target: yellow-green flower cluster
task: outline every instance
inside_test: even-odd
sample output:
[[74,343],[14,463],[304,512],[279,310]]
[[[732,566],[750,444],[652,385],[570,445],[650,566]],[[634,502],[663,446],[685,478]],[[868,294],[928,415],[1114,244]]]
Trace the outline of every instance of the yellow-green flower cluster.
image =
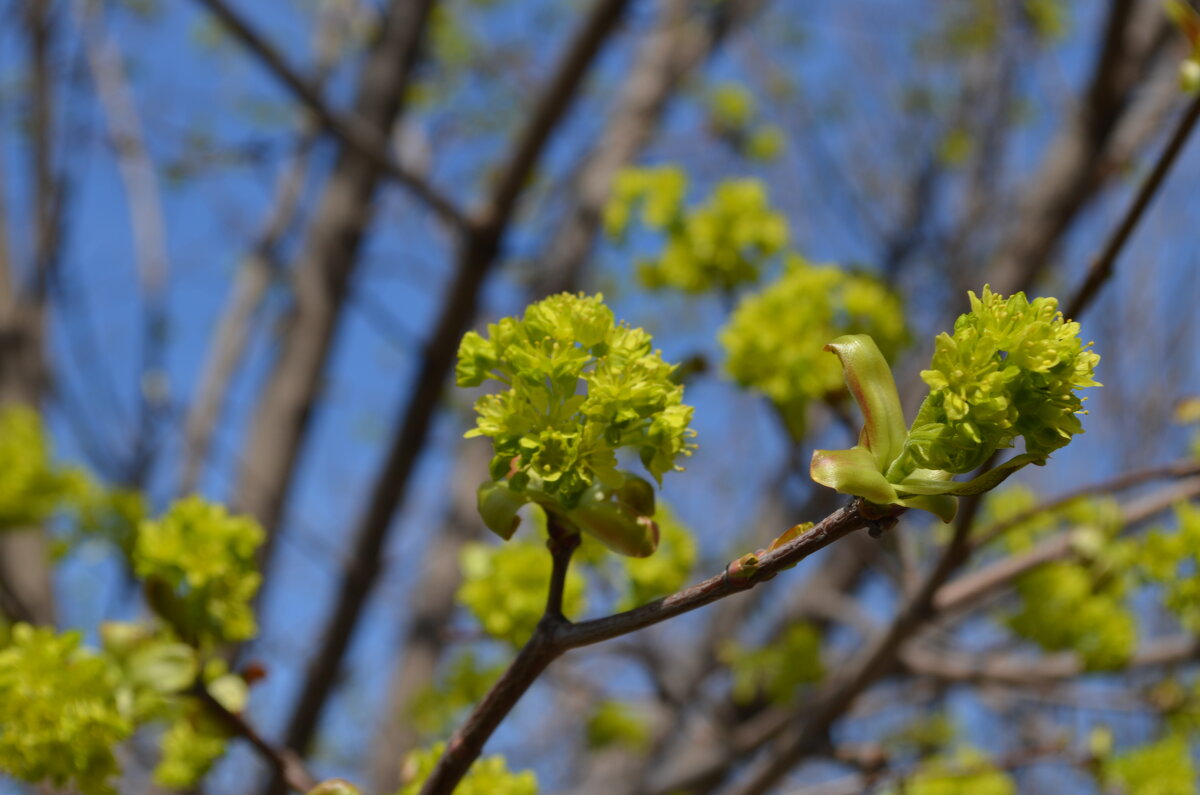
[[534,501],[566,523],[591,533],[622,554],[647,555],[657,546],[653,488],[639,477],[617,469],[617,450],[633,450],[657,482],[691,451],[689,424],[693,409],[682,402],[683,387],[672,380],[673,366],[664,361],[644,330],[617,323],[600,296],[560,294],[531,305],[521,319],[507,318],[489,326],[487,338],[470,331],[460,345],[456,375],[459,386],[476,386],[491,378],[508,387],[501,393],[481,396],[476,403],[477,425],[467,436],[491,436],[495,453],[490,468],[492,481],[481,487],[478,506],[489,528],[506,539],[515,531],[519,506]]
[[824,676],[824,667],[821,658],[821,635],[814,625],[801,621],[790,626],[774,641],[759,648],[748,648],[734,641],[726,642],[719,651],[722,661],[730,667],[734,678],[733,699],[740,703],[747,703],[759,697],[764,697],[778,704],[788,704],[800,686],[818,681]]
[[31,409],[13,406],[0,410],[0,492],[0,531],[25,527],[41,522],[61,507],[64,499],[73,496],[85,488],[85,482],[81,473],[58,468],[52,463],[48,440],[38,415]]
[[636,207],[642,206],[642,221],[648,228],[662,233],[665,238],[661,254],[639,264],[639,276],[649,288],[669,287],[694,294],[715,289],[728,290],[740,284],[757,280],[763,264],[787,245],[788,229],[784,216],[770,207],[764,183],[753,179],[726,180],[718,184],[706,201],[691,209],[684,208],[683,199],[687,186],[686,177],[675,167],[626,170],[620,174],[615,183],[613,196],[605,211],[605,227],[614,238],[623,238]]
[[[454,790],[457,795],[536,795],[538,790],[536,775],[528,770],[515,773],[508,770],[503,755],[495,755],[481,758],[473,764],[466,775]],[[418,795],[423,785],[432,773],[445,748],[445,743],[437,743],[429,748],[413,751],[406,757],[402,771],[406,783],[395,795]]]
[[80,635],[74,631],[57,635],[53,630],[20,624],[13,628],[9,645],[0,651],[0,770],[27,781],[48,781],[59,787],[70,787],[88,795],[110,795],[116,792],[109,780],[120,771],[112,749],[131,734],[134,727],[131,718],[119,709],[118,675],[107,659],[80,649]]
[[676,467],[677,459],[690,453],[688,426],[693,408],[682,403],[683,387],[670,380],[673,369],[652,346],[649,333],[616,322],[600,296],[560,294],[531,305],[522,319],[506,318],[488,327],[488,338],[471,331],[462,340],[456,374],[459,386],[476,386],[491,378],[509,387],[502,393],[480,397],[476,404],[477,426],[468,436],[490,436],[494,442],[493,477],[519,472],[537,480],[542,490],[560,495],[568,507],[593,480],[619,486],[615,452],[624,447],[635,450],[655,480]]
[[[475,542],[465,545],[460,553],[460,566],[464,579],[457,593],[457,601],[471,612],[488,635],[520,647],[533,633],[545,607],[551,571],[551,560],[543,545],[535,541],[522,539],[502,546]],[[563,611],[566,615],[576,615],[585,608],[585,584],[581,575],[573,569],[568,572],[564,590]]]
[[963,747],[950,754],[933,758],[923,763],[916,774],[905,780],[903,789],[887,790],[887,795],[897,795],[902,792],[906,795],[1017,795],[1016,784],[1010,776],[990,762],[985,754],[973,748]]
[[803,436],[807,403],[844,391],[842,369],[837,359],[824,352],[823,347],[829,340],[844,334],[871,334],[885,357],[892,357],[907,341],[902,301],[875,277],[848,272],[831,265],[814,266],[797,255],[790,255],[783,275],[776,282],[742,299],[718,337],[726,353],[725,371],[740,385],[763,392],[778,408],[796,437]]
[[1200,509],[1187,502],[1181,502],[1174,507],[1178,528],[1174,533],[1155,528],[1137,541],[1130,540],[1121,547],[1122,560],[1129,563],[1138,580],[1162,588],[1164,606],[1177,615],[1184,626],[1192,632],[1200,631]]
[[647,749],[652,741],[651,730],[646,717],[638,712],[634,705],[614,700],[605,700],[598,705],[587,719],[585,733],[588,747],[594,749],[622,746],[634,752],[641,752]]
[[1137,645],[1136,616],[1125,606],[1126,584],[1123,577],[1109,576],[1092,566],[1079,563],[1062,562],[1045,565],[1024,575],[1017,581],[1016,589],[1021,606],[1007,618],[1007,624],[1016,633],[1034,642],[1047,651],[1072,651],[1078,654],[1085,670],[1093,671],[1115,670],[1125,666]]
[[783,149],[784,143],[783,131],[777,126],[762,121],[757,102],[752,93],[743,85],[729,80],[715,85],[706,97],[706,107],[710,126],[715,133],[741,154],[751,159],[766,161],[775,159]]
[[143,521],[139,528],[133,554],[134,571],[144,581],[148,600],[157,613],[187,642],[198,647],[249,639],[257,632],[251,602],[261,582],[255,555],[264,538],[263,529],[249,517],[230,516],[224,508],[194,496],[176,502],[161,519]]
[[1092,374],[1100,357],[1079,339],[1080,324],[1063,319],[1056,298],[1037,298],[1030,302],[1022,292],[1006,298],[984,287],[981,298],[970,292],[971,312],[958,318],[953,334],[939,334],[930,368],[920,374],[931,389],[911,429],[900,464],[903,469],[916,467],[962,474],[977,468],[998,449],[1012,447],[1017,436],[1024,437],[1027,454],[1042,458],[1068,443],[1073,435],[1081,433],[1082,400],[1075,391],[1098,385]]
[[1101,767],[1101,779],[1111,790],[1134,795],[1191,795],[1195,792],[1197,774],[1187,737],[1179,733],[1169,733],[1157,741],[1137,747],[1103,760]]
[[504,666],[482,664],[473,652],[468,650],[459,654],[444,666],[435,683],[430,683],[419,691],[409,704],[407,718],[423,736],[430,737],[446,734],[458,721],[460,714],[482,700],[504,670]]

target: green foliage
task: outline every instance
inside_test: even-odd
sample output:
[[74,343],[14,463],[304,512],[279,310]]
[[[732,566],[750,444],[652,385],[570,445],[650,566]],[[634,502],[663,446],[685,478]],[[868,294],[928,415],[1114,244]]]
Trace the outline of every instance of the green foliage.
[[1196,791],[1197,773],[1192,761],[1188,743],[1184,735],[1172,733],[1155,742],[1133,749],[1104,760],[1101,769],[1102,780],[1109,786],[1116,785],[1123,795],[1190,795]]
[[1017,436],[1024,437],[1027,453],[1044,458],[1083,430],[1077,415],[1084,412],[1077,390],[1098,385],[1092,374],[1100,357],[1079,339],[1080,324],[1064,320],[1055,298],[1038,297],[1030,303],[1022,292],[1005,299],[985,286],[981,298],[969,293],[972,311],[956,320],[954,334],[939,334],[930,368],[920,374],[931,389],[914,422],[899,467],[924,468],[962,474],[979,467],[995,450],[1012,447]]
[[26,407],[10,406],[0,411],[0,479],[0,531],[24,528],[40,523],[62,508],[65,501],[81,492],[87,483],[80,472],[57,467],[52,463],[48,438],[36,412]]
[[731,81],[718,83],[711,91],[707,99],[707,105],[711,121],[719,130],[742,130],[757,112],[757,104],[753,96],[745,86]]
[[491,378],[507,387],[502,393],[481,396],[476,403],[477,427],[466,435],[492,437],[495,454],[490,468],[493,481],[480,490],[480,510],[490,529],[507,539],[516,528],[516,510],[525,502],[535,502],[572,527],[589,532],[622,554],[648,555],[657,543],[653,522],[653,489],[638,477],[617,469],[617,451],[635,450],[648,472],[658,481],[694,446],[689,442],[692,407],[682,404],[683,387],[671,379],[673,368],[651,346],[651,338],[644,330],[617,323],[600,296],[560,294],[531,305],[522,319],[506,318],[489,326],[487,338],[470,331],[461,342],[456,373],[459,386],[476,386]]
[[229,734],[216,720],[205,713],[198,703],[186,710],[174,721],[163,735],[161,749],[162,755],[153,775],[154,781],[161,786],[177,789],[185,789],[196,785],[200,780],[225,753]]
[[135,573],[144,580],[148,602],[186,642],[201,648],[249,639],[257,632],[251,602],[260,584],[255,555],[264,538],[263,530],[250,518],[230,516],[224,508],[194,496],[175,503],[159,520],[141,522],[132,560]]
[[[890,367],[871,338],[865,335],[842,336],[826,347],[840,357],[848,385],[866,420],[860,444],[846,451],[815,451],[810,471],[814,480],[837,490],[881,504],[896,504],[930,510],[948,522],[955,512],[953,497],[982,493],[994,488],[1015,471],[1031,463],[1039,464],[1083,430],[1077,414],[1084,413],[1076,390],[1099,385],[1091,376],[1099,357],[1079,340],[1079,324],[1064,320],[1053,297],[1028,301],[1022,292],[1005,299],[985,286],[981,298],[970,292],[971,312],[957,318],[953,335],[939,334],[930,368],[920,374],[931,389],[907,432]],[[1026,451],[968,482],[952,481],[953,475],[970,472],[989,460],[996,451],[1013,446],[1018,436],[1024,439]]]
[[736,285],[756,281],[765,263],[786,246],[789,234],[784,216],[771,208],[763,182],[751,179],[728,180],[718,183],[707,200],[689,209],[682,204],[688,183],[681,170],[672,167],[627,170],[618,175],[611,200],[605,210],[605,227],[611,237],[623,238],[635,209],[641,205],[643,222],[649,229],[661,232],[665,238],[661,253],[652,261],[642,261],[639,266],[639,276],[649,288],[671,288],[690,293],[733,289]]
[[1136,617],[1124,603],[1131,584],[1125,567],[1116,562],[1120,543],[1113,541],[1123,525],[1119,505],[1110,497],[1081,497],[1051,511],[1029,512],[1039,504],[1034,491],[1018,485],[989,496],[986,506],[989,526],[1028,514],[1027,518],[1006,529],[1003,537],[1007,547],[1015,553],[1030,549],[1040,538],[1069,527],[1077,560],[1049,563],[1023,575],[1014,583],[1018,606],[1004,618],[1011,631],[1049,651],[1074,651],[1087,671],[1117,670],[1125,665],[1137,646]]
[[628,168],[619,172],[614,180],[613,195],[604,210],[604,228],[610,237],[620,240],[624,238],[635,210],[641,207],[641,223],[652,231],[664,231],[680,222],[683,209],[683,201],[687,192],[688,180],[682,169],[674,165],[642,168]]
[[[477,759],[455,790],[456,795],[536,795],[538,788],[535,774],[528,770],[515,773],[508,771],[503,756],[496,755]],[[405,783],[395,795],[418,795],[422,786],[432,773],[445,748],[445,743],[438,743],[429,748],[411,752],[406,758],[402,771]]]
[[709,125],[714,133],[745,157],[756,160],[769,161],[775,159],[781,153],[785,143],[783,132],[776,126],[761,122],[758,104],[751,92],[744,85],[726,80],[714,86],[705,98],[705,103]]
[[848,272],[833,266],[814,266],[796,254],[789,255],[784,274],[762,290],[743,298],[718,336],[726,354],[725,371],[740,385],[763,392],[779,410],[796,438],[804,436],[806,410],[809,401],[829,398],[844,392],[841,368],[836,360],[821,350],[828,340],[846,334],[871,334],[885,356],[894,356],[908,340],[901,299],[872,276]]
[[503,666],[482,665],[472,652],[464,652],[450,662],[436,684],[431,684],[416,695],[410,705],[409,718],[413,725],[425,736],[437,736],[447,731],[463,711],[481,700],[503,671]]
[[[457,601],[471,612],[488,635],[519,647],[531,636],[544,611],[551,570],[551,560],[544,547],[536,542],[523,539],[502,546],[480,543],[469,543],[459,552],[463,581],[456,595]],[[585,610],[585,584],[581,575],[573,570],[568,572],[564,590],[563,611],[569,616]]]
[[643,558],[623,557],[621,561],[627,580],[627,592],[617,605],[617,610],[627,610],[677,591],[684,586],[696,562],[696,543],[691,533],[664,504],[659,503],[654,518],[660,532],[660,546],[653,556]]
[[70,786],[87,795],[109,795],[116,792],[108,780],[119,772],[113,748],[133,732],[133,718],[119,706],[117,673],[107,659],[80,648],[80,634],[74,631],[57,635],[53,630],[18,624],[12,629],[9,645],[0,651],[0,770],[30,782],[47,781],[57,786]]
[[1034,510],[1041,500],[1031,488],[1017,484],[989,494],[985,504],[983,529],[985,533],[1000,523],[1007,523],[1021,516],[1026,517],[1005,528],[1002,538],[1007,549],[1013,552],[1023,552],[1030,548],[1039,540],[1057,530],[1067,527],[1071,528],[1074,546],[1082,553],[1093,556],[1111,553],[1111,543],[1125,526],[1119,503],[1110,496],[1089,496],[1077,498],[1052,510]]
[[1147,533],[1143,538],[1126,542],[1121,549],[1122,560],[1130,565],[1133,573],[1141,582],[1152,584],[1162,589],[1164,606],[1178,616],[1184,627],[1193,632],[1200,632],[1200,508],[1186,502],[1179,502],[1174,511],[1179,528],[1173,533],[1158,528]]
[[308,792],[307,795],[361,795],[360,790],[349,782],[342,779],[330,779],[322,782]]
[[800,686],[818,681],[825,675],[821,657],[821,634],[812,624],[802,622],[791,625],[773,642],[756,649],[747,648],[734,641],[727,641],[718,652],[723,662],[730,667],[734,678],[733,699],[739,703],[748,703],[761,696],[779,704],[788,704]]
[[1075,651],[1079,656],[1086,671],[1116,670],[1125,665],[1136,647],[1137,636],[1135,615],[1123,604],[1125,590],[1122,578],[1099,573],[1085,563],[1050,563],[1024,575],[1016,582],[1016,591],[1021,603],[1019,608],[1007,618],[1007,624],[1013,631],[1050,651]]
[[607,700],[600,703],[588,718],[585,729],[588,747],[598,749],[619,745],[637,752],[646,751],[651,741],[650,729],[644,717],[638,714],[637,709],[626,703],[613,700]]
[[905,781],[902,789],[890,791],[897,793],[902,792],[906,795],[1016,795],[1017,791],[1015,783],[1012,778],[992,764],[985,755],[975,749],[963,748],[948,757],[934,759],[923,763],[919,771]]

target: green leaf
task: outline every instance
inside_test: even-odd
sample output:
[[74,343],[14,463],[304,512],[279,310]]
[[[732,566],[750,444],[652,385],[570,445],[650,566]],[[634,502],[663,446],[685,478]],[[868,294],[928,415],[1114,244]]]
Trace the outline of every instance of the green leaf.
[[895,487],[887,481],[878,468],[875,456],[865,447],[858,445],[847,450],[814,450],[810,466],[810,476],[816,482],[844,494],[862,497],[872,502],[883,505],[895,503],[898,497]]
[[875,461],[875,468],[882,473],[903,448],[907,428],[895,383],[889,365],[872,338],[864,333],[839,337],[826,345],[825,349],[837,354],[843,366],[846,383],[864,418],[864,424],[859,442],[870,451]]
[[151,643],[134,652],[128,659],[128,674],[134,682],[163,694],[177,693],[185,690],[194,684],[199,668],[195,650],[184,643]]
[[659,538],[658,526],[653,519],[653,490],[643,481],[645,488],[627,483],[614,491],[597,482],[586,491],[576,507],[566,513],[566,517],[572,524],[596,538],[614,552],[631,557],[647,557],[657,549]]
[[528,501],[527,497],[512,490],[506,481],[487,481],[480,486],[477,493],[477,504],[479,513],[488,529],[505,540],[509,540],[519,527],[520,522],[519,509]]

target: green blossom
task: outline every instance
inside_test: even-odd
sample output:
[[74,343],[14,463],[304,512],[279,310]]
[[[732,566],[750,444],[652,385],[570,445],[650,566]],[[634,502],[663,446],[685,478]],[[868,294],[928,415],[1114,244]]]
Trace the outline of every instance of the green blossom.
[[633,705],[614,700],[605,700],[598,705],[589,717],[586,723],[585,732],[589,749],[597,749],[620,745],[636,752],[641,752],[647,750],[652,739],[649,725],[643,715],[639,714]]
[[605,210],[605,225],[610,237],[623,238],[636,208],[641,205],[643,225],[664,235],[662,250],[657,256],[640,264],[639,276],[649,288],[675,288],[692,294],[714,289],[729,290],[742,283],[756,281],[765,262],[785,247],[789,236],[785,217],[769,205],[764,183],[753,179],[726,180],[718,184],[707,199],[690,210],[682,205],[687,183],[683,173],[674,167],[626,170],[617,179],[613,196]]
[[775,404],[796,438],[804,436],[808,403],[845,392],[840,364],[821,350],[828,340],[847,334],[871,334],[885,357],[893,357],[907,341],[901,299],[870,275],[847,272],[835,266],[815,266],[793,253],[782,276],[767,287],[742,299],[718,336],[726,355],[725,370],[739,385],[762,392]]
[[56,635],[53,630],[18,624],[11,631],[10,645],[0,650],[0,770],[30,782],[48,781],[59,787],[70,786],[87,795],[111,795],[116,792],[108,780],[120,772],[112,749],[133,732],[132,718],[119,709],[117,674],[107,659],[79,648],[80,636],[76,631]]
[[473,652],[465,651],[449,662],[439,676],[437,683],[431,683],[416,694],[409,705],[408,718],[416,729],[426,736],[435,736],[448,732],[465,710],[482,700],[504,670],[502,666],[481,664]]
[[1154,585],[1162,590],[1164,606],[1178,616],[1183,625],[1190,631],[1200,631],[1200,509],[1187,502],[1179,502],[1174,510],[1178,528],[1174,533],[1159,528],[1148,532],[1140,539],[1127,541],[1122,547],[1123,559],[1130,564],[1135,577],[1142,582]]
[[[495,755],[477,760],[454,790],[457,795],[536,795],[538,788],[536,776],[532,771],[527,770],[516,773],[508,771],[503,755]],[[405,783],[395,795],[418,795],[422,786],[432,773],[445,748],[445,743],[438,743],[429,748],[413,751],[406,757],[402,771]]]
[[1005,299],[984,286],[982,297],[969,293],[972,311],[958,318],[953,335],[939,334],[930,368],[920,374],[931,389],[915,420],[898,469],[921,467],[961,474],[979,467],[995,450],[1012,447],[1017,436],[1024,437],[1026,452],[1041,459],[1068,443],[1073,435],[1082,433],[1083,400],[1076,390],[1099,385],[1092,376],[1100,357],[1079,339],[1080,324],[1064,320],[1055,298],[1036,298],[1030,303],[1022,292]]
[[52,463],[48,438],[36,412],[25,407],[11,406],[0,410],[0,489],[0,530],[17,529],[40,523],[64,505],[64,501],[77,495],[86,488],[86,481],[82,473],[57,467]]
[[907,795],[1017,795],[1016,785],[1011,777],[991,763],[984,754],[974,749],[962,748],[950,756],[932,759],[922,764],[919,772],[906,780],[902,788],[888,791]]
[[658,541],[651,517],[654,509],[652,488],[639,477],[617,469],[617,451],[625,449],[635,452],[656,482],[691,451],[689,424],[693,408],[682,403],[683,387],[671,380],[674,367],[664,361],[645,331],[617,323],[600,296],[560,294],[531,305],[522,319],[506,318],[488,327],[488,337],[470,331],[461,342],[456,373],[459,386],[476,386],[491,378],[507,388],[476,401],[477,426],[466,435],[492,437],[495,454],[490,467],[493,481],[479,490],[479,509],[489,527],[507,540],[516,528],[518,507],[533,501],[576,528],[589,532],[622,554],[649,555]]
[[1005,620],[1012,630],[1048,651],[1074,651],[1087,671],[1108,671],[1122,668],[1135,650],[1137,642],[1136,620],[1134,615],[1123,603],[1125,592],[1123,579],[1085,563],[1062,562],[1045,565],[1020,577],[1015,585],[1021,606]]
[[1191,795],[1196,791],[1197,775],[1186,736],[1178,734],[1168,734],[1158,741],[1124,752],[1104,761],[1102,768],[1102,778],[1107,784],[1116,784],[1125,795]]
[[147,597],[152,606],[185,641],[199,647],[250,639],[257,632],[251,604],[260,582],[255,555],[264,538],[263,530],[250,518],[229,515],[223,507],[209,503],[196,496],[177,501],[161,519],[143,521],[139,529],[133,556],[134,572],[145,581]]
[[[1079,324],[1065,321],[1052,297],[1028,301],[1022,292],[1006,299],[984,287],[982,298],[969,293],[972,311],[958,318],[953,335],[939,334],[931,368],[921,373],[931,390],[908,431],[888,363],[869,335],[846,335],[825,346],[840,358],[849,390],[862,410],[865,422],[859,444],[848,450],[815,450],[810,471],[816,482],[881,505],[894,504],[928,510],[949,522],[957,507],[953,497],[986,492],[1029,463],[1043,464],[1047,456],[1083,430],[1077,416],[1083,409],[1076,390],[1098,385],[1091,376],[1099,357],[1079,340]],[[1017,437],[1023,437],[1026,451],[968,482],[955,482],[952,476],[975,470],[1000,449],[1013,446]]]
[[154,781],[161,786],[176,789],[185,789],[195,786],[225,753],[229,732],[203,711],[203,707],[196,703],[193,709],[188,710],[172,723],[162,738],[162,755],[153,775]]
[[821,657],[821,634],[811,623],[801,622],[789,626],[777,640],[752,650],[734,641],[725,642],[719,652],[722,661],[730,667],[734,678],[733,697],[737,703],[748,703],[760,696],[778,704],[788,704],[800,686],[818,681],[825,675]]

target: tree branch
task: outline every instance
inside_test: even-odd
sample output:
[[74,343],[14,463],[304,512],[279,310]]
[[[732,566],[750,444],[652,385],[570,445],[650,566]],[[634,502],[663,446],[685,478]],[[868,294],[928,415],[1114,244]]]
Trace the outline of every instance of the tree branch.
[[204,684],[198,682],[191,691],[213,715],[226,725],[229,730],[248,741],[259,755],[269,764],[283,780],[289,788],[302,792],[307,792],[316,786],[317,781],[306,769],[298,755],[286,748],[277,748],[268,743],[242,715],[228,709],[214,697]]
[[[752,588],[767,581],[821,549],[859,529],[893,524],[906,509],[890,507],[884,516],[869,519],[862,514],[862,500],[840,508],[800,536],[776,548],[745,556],[729,564],[725,571],[681,591],[638,608],[601,619],[574,624],[551,613],[561,606],[561,584],[550,589],[547,611],[531,639],[497,683],[452,738],[437,767],[420,792],[424,795],[445,795],[452,792],[494,730],[539,675],[554,659],[569,650],[626,635]],[[550,547],[554,555],[556,576],[564,578],[571,549],[554,552],[558,542],[552,529]]]
[[1105,282],[1112,276],[1116,260],[1178,156],[1200,117],[1200,95],[1196,95],[1188,106],[1147,178],[1142,184],[1118,226],[1110,236],[1104,248],[1091,265],[1084,281],[1069,303],[1064,313],[1067,318],[1077,319],[1092,302]]
[[518,136],[480,220],[462,240],[455,275],[433,331],[425,346],[411,392],[398,408],[395,429],[360,524],[349,565],[342,575],[337,601],[326,624],[316,656],[309,664],[306,680],[288,725],[287,747],[303,749],[311,738],[367,599],[381,571],[381,551],[395,512],[404,504],[409,479],[429,431],[461,338],[476,314],[480,287],[500,256],[502,240],[515,205],[548,139],[567,113],[603,43],[615,29],[630,0],[598,0],[569,43],[551,81],[537,101],[526,126]]
[[389,152],[386,136],[365,120],[355,116],[340,115],[329,106],[317,88],[291,66],[281,53],[224,0],[196,0],[218,18],[221,22],[320,122],[323,127],[379,170],[407,188],[430,207],[441,219],[454,228],[462,230],[472,225],[470,219],[449,199],[422,178],[395,161]]

